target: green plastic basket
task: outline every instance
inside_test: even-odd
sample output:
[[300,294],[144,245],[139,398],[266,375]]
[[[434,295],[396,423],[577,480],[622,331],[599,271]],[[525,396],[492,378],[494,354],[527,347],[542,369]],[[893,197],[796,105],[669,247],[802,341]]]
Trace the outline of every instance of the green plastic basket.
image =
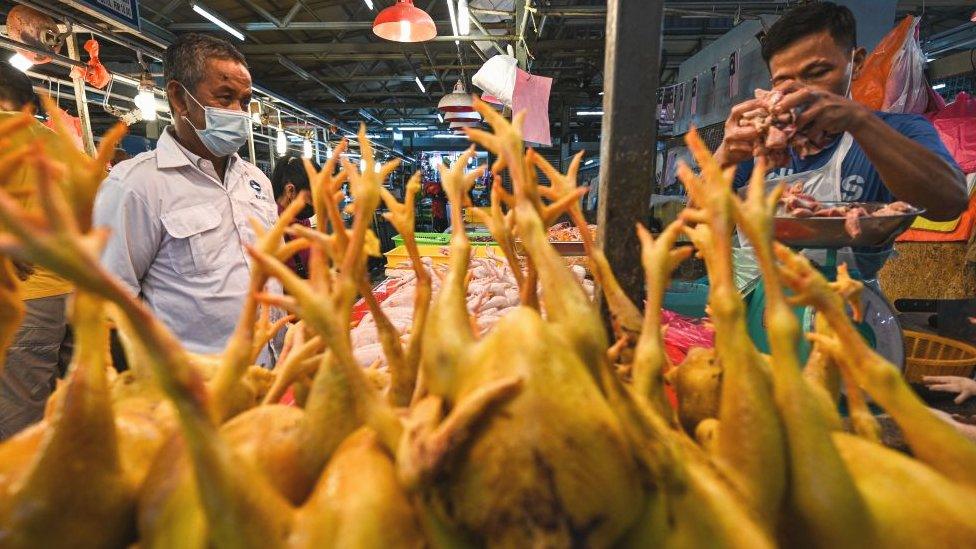
[[[419,232],[414,235],[418,245],[438,245],[445,246],[449,245],[451,237],[450,233],[441,233]],[[398,234],[393,237],[394,246],[398,247],[404,245],[404,241],[402,235]],[[471,241],[472,246],[492,246],[497,244],[493,241],[483,242]],[[469,238],[479,236],[483,236],[490,233],[481,233],[473,232],[468,234]]]

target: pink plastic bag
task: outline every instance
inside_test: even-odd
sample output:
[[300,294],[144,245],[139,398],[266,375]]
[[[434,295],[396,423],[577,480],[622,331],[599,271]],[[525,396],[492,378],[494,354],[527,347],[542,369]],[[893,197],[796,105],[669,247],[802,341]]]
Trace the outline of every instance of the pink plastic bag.
[[673,364],[678,364],[683,361],[690,349],[694,347],[714,348],[714,330],[701,319],[693,319],[669,310],[663,309],[662,314],[662,321],[666,326],[664,337],[665,349],[667,355]]
[[932,122],[949,152],[960,166],[964,174],[976,172],[976,99],[964,92],[960,92],[956,97],[955,101],[931,117]]
[[552,145],[548,112],[552,78],[534,75],[520,69],[516,69],[516,80],[512,102],[512,113],[526,112],[522,130],[524,141],[547,147]]

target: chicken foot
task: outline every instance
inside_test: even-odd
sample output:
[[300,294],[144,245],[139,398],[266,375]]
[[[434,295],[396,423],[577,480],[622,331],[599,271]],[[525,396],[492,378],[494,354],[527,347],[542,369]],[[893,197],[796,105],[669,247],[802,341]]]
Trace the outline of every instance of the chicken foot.
[[744,302],[734,283],[731,258],[732,218],[732,171],[722,170],[696,132],[690,132],[685,139],[703,173],[698,177],[685,165],[679,166],[678,174],[695,206],[685,210],[681,218],[692,225],[684,230],[705,260],[710,282],[709,307],[715,328],[716,353],[722,359],[723,375],[714,458],[725,468],[726,473],[767,525],[773,529],[778,520],[786,487],[786,461],[784,435],[774,400],[768,365],[752,343],[747,333]]
[[856,284],[842,271],[838,271],[838,281],[830,284],[805,258],[780,245],[776,245],[775,252],[780,261],[780,272],[783,279],[796,295],[796,302],[814,306],[828,321],[835,334],[831,337],[814,334],[811,338],[823,344],[836,360],[848,367],[855,382],[892,416],[901,428],[915,456],[950,479],[971,487],[976,486],[976,470],[972,466],[976,461],[976,445],[961,435],[951,426],[933,414],[910,388],[896,368],[867,346],[845,312],[843,292],[849,293],[849,288]]
[[799,322],[785,296],[773,254],[773,220],[782,186],[767,195],[765,191],[765,161],[760,159],[750,181],[747,198],[743,201],[733,197],[735,218],[753,244],[766,289],[766,321],[772,355],[773,393],[786,436],[790,485],[788,518],[798,520],[802,530],[790,533],[801,539],[814,539],[817,546],[834,547],[856,547],[871,539],[873,525],[867,506],[831,439],[831,425],[801,373],[797,350],[800,333]]

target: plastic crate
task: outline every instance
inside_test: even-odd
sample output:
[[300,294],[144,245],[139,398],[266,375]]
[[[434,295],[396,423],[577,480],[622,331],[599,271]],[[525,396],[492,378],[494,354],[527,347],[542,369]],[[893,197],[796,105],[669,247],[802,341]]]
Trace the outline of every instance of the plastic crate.
[[[415,235],[415,239],[419,245],[447,245],[450,240],[450,235],[444,233],[422,232],[417,232]],[[398,234],[393,237],[394,246],[399,247],[404,246],[404,241],[402,235]]]
[[[387,269],[410,268],[410,258],[405,246],[399,246],[385,254],[387,261]],[[442,245],[418,245],[419,251],[421,257],[428,257],[432,259],[433,263],[447,265],[449,262],[449,257],[446,253],[446,246]],[[484,245],[473,247],[474,256],[481,258],[492,257],[496,258],[500,261],[504,261],[504,253],[496,246]]]
[[[449,233],[424,233],[415,233],[415,238],[418,245],[422,245],[445,246],[449,245],[451,237]],[[498,246],[495,241],[483,242],[471,241],[472,247],[487,246]],[[404,246],[404,241],[402,235],[398,234],[392,238],[395,247],[400,247]],[[468,234],[469,238],[478,236],[491,235],[488,233],[483,233],[473,232]]]
[[705,310],[708,299],[709,285],[703,282],[673,281],[666,291],[664,297],[664,308],[688,317],[697,318],[702,318],[706,316]]

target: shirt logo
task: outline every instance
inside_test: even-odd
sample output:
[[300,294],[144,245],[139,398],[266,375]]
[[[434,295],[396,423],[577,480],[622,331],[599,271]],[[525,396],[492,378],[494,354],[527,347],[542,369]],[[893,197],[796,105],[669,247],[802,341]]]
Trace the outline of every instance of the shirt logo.
[[262,189],[260,184],[255,180],[250,180],[249,185],[255,193],[256,198],[263,198],[261,191]]
[[865,189],[865,179],[860,175],[851,175],[841,180],[841,190],[842,200],[846,202],[850,202],[859,200],[863,197]]

